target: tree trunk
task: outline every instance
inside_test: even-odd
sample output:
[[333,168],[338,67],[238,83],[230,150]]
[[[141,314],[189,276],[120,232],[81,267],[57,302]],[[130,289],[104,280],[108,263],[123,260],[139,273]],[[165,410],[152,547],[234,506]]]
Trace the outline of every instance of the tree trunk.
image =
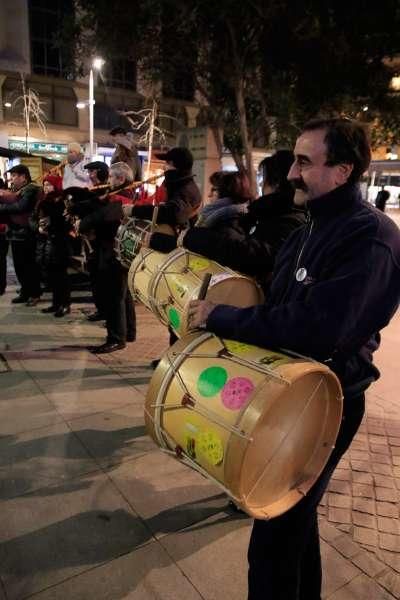
[[240,124],[240,129],[244,153],[246,168],[251,188],[254,194],[256,194],[256,183],[252,160],[252,146],[249,135],[244,97],[243,80],[240,80],[235,87],[235,94]]

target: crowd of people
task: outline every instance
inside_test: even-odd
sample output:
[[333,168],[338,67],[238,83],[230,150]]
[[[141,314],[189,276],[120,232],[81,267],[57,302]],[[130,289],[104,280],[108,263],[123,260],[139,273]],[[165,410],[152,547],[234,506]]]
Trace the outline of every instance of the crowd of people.
[[[362,200],[359,182],[371,159],[368,137],[360,123],[340,118],[310,121],[299,135],[293,152],[283,149],[262,161],[263,195],[255,199],[245,172],[215,172],[211,177],[210,201],[203,206],[192,172],[193,158],[188,149],[176,147],[157,156],[165,162],[164,201],[157,210],[157,222],[170,225],[174,234],[150,233],[143,242],[151,249],[169,253],[179,245],[256,278],[265,291],[266,303],[246,309],[214,304],[206,300],[193,300],[188,311],[191,328],[203,328],[222,337],[267,348],[289,350],[327,364],[338,377],[343,389],[343,417],[337,441],[328,463],[309,492],[299,503],[276,519],[255,521],[249,547],[249,600],[319,600],[321,592],[321,565],[317,516],[317,507],[336,465],[354,437],[364,413],[364,394],[369,385],[380,376],[372,357],[380,342],[379,331],[388,324],[400,301],[400,235],[397,227],[384,213]],[[12,190],[0,190],[0,220],[9,230],[0,229],[0,262],[4,259],[9,240],[21,292],[12,302],[35,306],[41,294],[41,282],[46,282],[53,292],[52,304],[42,311],[61,317],[70,311],[70,291],[68,283],[68,243],[74,234],[84,238],[90,249],[88,267],[96,311],[88,319],[106,321],[107,337],[104,344],[90,349],[98,354],[120,350],[137,335],[134,304],[127,285],[127,270],[116,258],[114,239],[119,225],[126,216],[152,221],[155,205],[135,203],[129,184],[141,176],[132,138],[119,128],[112,131],[119,147],[109,173],[104,163],[85,163],[79,145],[70,145],[63,181],[52,175],[45,176],[42,189],[31,181],[28,168],[20,164],[9,170]],[[0,277],[0,293],[6,285]]]

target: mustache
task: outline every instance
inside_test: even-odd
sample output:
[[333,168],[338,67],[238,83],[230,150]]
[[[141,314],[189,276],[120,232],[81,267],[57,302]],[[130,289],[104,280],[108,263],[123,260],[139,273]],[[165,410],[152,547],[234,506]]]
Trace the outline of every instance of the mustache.
[[299,179],[292,179],[290,182],[294,190],[300,190],[306,192],[308,191],[308,189],[305,183],[302,179],[298,178]]

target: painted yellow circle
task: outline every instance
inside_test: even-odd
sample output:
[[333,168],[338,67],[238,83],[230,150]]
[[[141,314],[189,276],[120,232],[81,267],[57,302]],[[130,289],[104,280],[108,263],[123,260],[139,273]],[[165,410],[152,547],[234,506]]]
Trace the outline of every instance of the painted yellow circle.
[[194,271],[202,271],[209,267],[211,262],[207,259],[202,257],[194,256],[190,256],[189,259],[189,268]]
[[215,432],[208,430],[198,434],[197,441],[197,447],[198,453],[202,455],[209,463],[213,465],[217,465],[222,462],[224,454],[223,444],[219,436]]
[[226,349],[230,352],[234,354],[244,354],[250,352],[254,347],[254,346],[244,343],[232,340],[224,340],[224,342]]

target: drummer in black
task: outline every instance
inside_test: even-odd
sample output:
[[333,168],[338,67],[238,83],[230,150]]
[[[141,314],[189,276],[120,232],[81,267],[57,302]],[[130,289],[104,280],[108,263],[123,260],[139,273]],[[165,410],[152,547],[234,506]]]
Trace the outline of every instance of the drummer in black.
[[273,349],[285,349],[326,363],[338,376],[343,388],[343,417],[336,443],[326,466],[306,496],[284,514],[268,521],[255,520],[249,550],[249,600],[320,600],[322,576],[317,514],[317,508],[336,466],[357,432],[364,413],[364,391],[380,376],[372,357],[380,342],[379,331],[388,324],[400,302],[400,233],[394,222],[362,199],[358,182],[370,163],[371,153],[368,139],[362,125],[350,119],[314,120],[306,125],[298,139],[294,151],[295,159],[287,177],[296,188],[294,203],[307,209],[308,223],[290,235],[277,257],[270,291],[266,304],[242,309],[221,305],[217,306],[207,301],[193,301],[189,309],[189,322],[192,327],[202,327],[222,337]]

